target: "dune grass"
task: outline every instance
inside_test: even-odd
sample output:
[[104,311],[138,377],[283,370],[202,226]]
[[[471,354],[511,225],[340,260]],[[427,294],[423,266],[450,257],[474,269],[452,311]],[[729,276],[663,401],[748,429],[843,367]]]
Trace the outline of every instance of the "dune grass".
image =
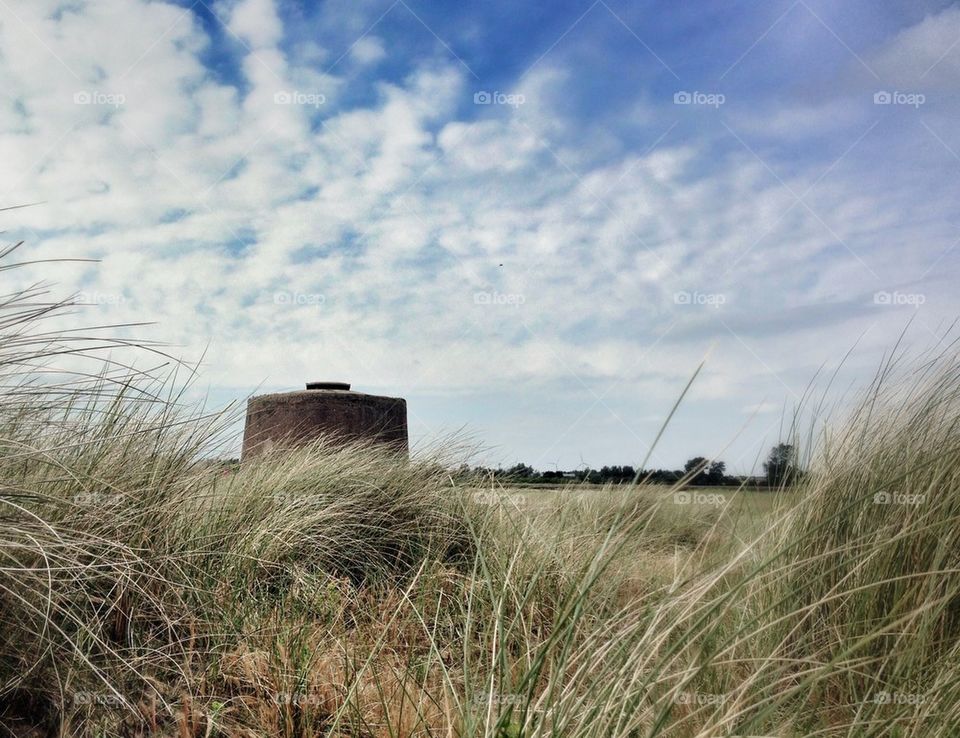
[[[741,537],[732,535],[728,518],[743,492],[729,491],[726,507],[680,505],[673,489],[639,485],[527,502],[482,480],[459,481],[439,454],[406,461],[363,446],[343,447],[328,439],[297,451],[264,455],[235,469],[209,462],[229,419],[186,410],[175,381],[157,381],[99,358],[101,346],[43,333],[43,319],[66,305],[38,312],[24,291],[0,301],[0,369],[6,372],[0,406],[0,725],[7,735],[172,736],[699,736],[732,735],[926,736],[952,734],[960,723],[960,382],[954,351],[911,364],[889,363],[848,419],[837,423],[810,450],[810,472]],[[66,347],[104,365],[97,371],[54,372],[55,381],[36,379]]]

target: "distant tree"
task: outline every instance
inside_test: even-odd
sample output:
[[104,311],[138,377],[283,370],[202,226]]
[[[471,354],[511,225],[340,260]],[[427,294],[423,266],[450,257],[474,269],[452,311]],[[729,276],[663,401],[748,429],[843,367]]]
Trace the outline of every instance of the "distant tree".
[[764,469],[768,485],[774,487],[784,486],[788,484],[799,476],[799,470],[796,463],[796,450],[792,444],[780,443],[772,448],[767,460],[764,464]]
[[709,483],[706,469],[708,462],[706,458],[698,456],[690,459],[685,463],[684,468],[685,475],[689,475],[689,484],[694,485],[705,485]]
[[684,475],[689,477],[689,484],[700,486],[719,486],[724,484],[727,480],[725,471],[726,467],[725,462],[719,460],[711,462],[706,458],[697,456],[687,461],[684,467]]
[[[555,484],[563,480],[575,480],[582,483],[595,484],[630,484],[638,474],[636,468],[630,465],[611,465],[596,469],[584,466],[574,471],[548,470],[541,472],[524,463],[517,463],[507,469],[478,466],[472,467],[464,464],[452,472],[457,478],[467,479],[474,477],[499,479],[507,482],[511,480],[533,483]],[[647,483],[673,485],[687,476],[691,485],[706,485],[715,486],[737,482],[739,478],[726,476],[726,467],[723,461],[710,461],[704,457],[695,457],[686,462],[683,470],[652,469],[639,471],[639,478]],[[793,466],[794,474],[800,473]]]
[[725,469],[725,462],[717,460],[711,463],[707,471],[708,484],[715,486],[723,485],[726,480]]
[[641,476],[648,478],[650,482],[660,484],[673,484],[679,481],[684,475],[684,471],[680,470],[668,470],[659,469],[648,472],[643,472]]
[[532,467],[522,463],[518,463],[505,472],[506,476],[513,478],[520,478],[525,479],[533,477],[537,475],[537,472]]
[[632,481],[635,474],[635,469],[631,466],[623,466],[616,465],[612,466],[604,466],[599,471],[599,475],[603,483],[610,483],[621,484]]

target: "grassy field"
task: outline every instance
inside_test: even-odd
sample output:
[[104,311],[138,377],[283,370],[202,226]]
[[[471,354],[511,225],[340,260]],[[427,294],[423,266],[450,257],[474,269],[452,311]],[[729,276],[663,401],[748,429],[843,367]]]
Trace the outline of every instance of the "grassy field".
[[687,510],[695,517],[708,513],[716,513],[719,526],[738,537],[745,543],[761,534],[765,527],[771,524],[771,513],[778,509],[784,511],[798,502],[799,496],[790,490],[760,491],[727,486],[721,487],[691,487],[679,488],[651,485],[639,488],[628,485],[600,487],[596,485],[571,485],[555,487],[542,485],[494,488],[475,488],[476,498],[479,502],[497,501],[504,504],[514,504],[523,509],[538,510],[556,504],[584,504],[592,499],[613,500],[619,498],[627,500],[635,496],[658,499],[664,505],[677,505],[680,512]]
[[230,472],[208,462],[228,419],[185,410],[171,385],[135,375],[81,374],[38,384],[38,357],[61,356],[73,343],[43,332],[29,298],[0,300],[0,365],[6,373],[0,401],[0,553],[0,729],[13,736],[481,736],[493,738],[556,736],[946,736],[960,723],[960,364],[952,353],[906,365],[889,364],[859,406],[817,440],[808,474],[790,491],[767,493],[643,486],[545,490],[504,490],[481,478],[458,484],[450,457],[392,458],[373,448],[343,448],[326,441],[292,452],[266,454]]

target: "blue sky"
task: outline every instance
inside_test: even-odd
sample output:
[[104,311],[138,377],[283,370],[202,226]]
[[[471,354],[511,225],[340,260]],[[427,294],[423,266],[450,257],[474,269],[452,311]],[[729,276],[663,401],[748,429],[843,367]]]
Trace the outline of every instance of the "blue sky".
[[136,334],[168,342],[187,360],[204,356],[198,386],[216,405],[258,390],[292,389],[311,379],[347,379],[359,390],[407,396],[416,447],[459,431],[474,439],[484,462],[568,468],[640,461],[690,374],[705,356],[705,369],[653,455],[651,465],[677,467],[693,455],[718,456],[739,472],[754,468],[815,375],[839,371],[837,390],[855,392],[908,324],[908,343],[920,349],[942,340],[957,312],[960,67],[960,8],[949,2],[508,3],[332,2],[5,1],[0,8],[0,157],[8,172],[2,205],[41,201],[44,205],[3,214],[7,238],[25,239],[32,255],[97,257],[98,266],[45,268],[22,275],[56,281],[89,304],[66,322],[154,321]]

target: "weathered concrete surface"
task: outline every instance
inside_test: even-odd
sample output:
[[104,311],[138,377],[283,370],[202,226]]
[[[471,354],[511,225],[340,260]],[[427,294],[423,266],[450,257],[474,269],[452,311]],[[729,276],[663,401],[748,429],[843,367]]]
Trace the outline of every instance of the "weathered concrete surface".
[[246,459],[278,444],[296,446],[322,435],[332,434],[338,442],[371,441],[384,444],[397,453],[409,454],[406,403],[404,399],[371,395],[340,389],[312,389],[300,391],[262,395],[251,398],[248,402],[242,456]]

